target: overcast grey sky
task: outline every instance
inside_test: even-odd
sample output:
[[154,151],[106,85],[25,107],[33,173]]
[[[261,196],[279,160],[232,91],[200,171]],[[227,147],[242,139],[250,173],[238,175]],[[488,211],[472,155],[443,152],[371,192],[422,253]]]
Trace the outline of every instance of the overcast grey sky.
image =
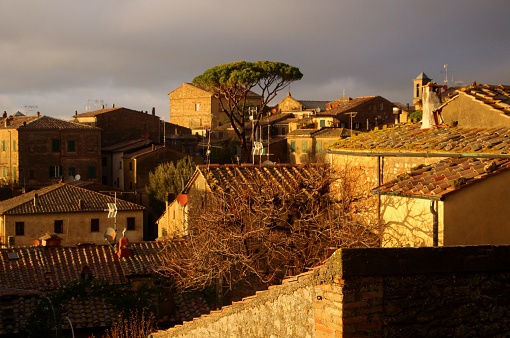
[[299,68],[304,75],[302,80],[292,84],[290,90],[294,98],[305,100],[333,100],[343,96],[380,95],[392,101],[412,104],[412,81],[422,70],[437,83],[443,83],[446,77],[444,65],[448,64],[448,84],[459,81],[468,83],[510,84],[510,0],[452,0],[448,1],[404,0],[261,0],[253,1],[231,0],[96,0],[79,1],[59,0],[1,0],[0,8],[0,110],[12,114],[18,111],[27,114],[40,111],[42,115],[70,119],[75,111],[84,112],[87,105],[94,109],[101,103],[148,111],[155,107],[157,115],[168,121],[169,111],[168,93],[213,66],[239,60],[267,60],[284,62]]

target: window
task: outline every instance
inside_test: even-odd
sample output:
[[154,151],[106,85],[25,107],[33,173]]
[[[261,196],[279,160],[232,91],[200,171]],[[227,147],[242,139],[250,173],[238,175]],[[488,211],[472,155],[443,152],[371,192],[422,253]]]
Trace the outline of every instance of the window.
[[133,171],[133,163],[131,162],[129,162],[129,171]]
[[17,168],[18,167],[14,166],[12,168],[13,173],[12,171],[13,182],[16,182],[17,180]]
[[74,152],[76,151],[75,147],[76,145],[74,140],[68,140],[67,145],[67,151],[70,152]]
[[317,141],[317,150],[318,152],[322,151],[322,141]]
[[119,161],[119,169],[122,169],[122,161]]
[[105,167],[107,166],[107,157],[103,156],[102,159],[102,166]]
[[89,180],[90,179],[95,179],[96,177],[96,167],[92,166],[89,166],[87,172]]
[[13,140],[12,149],[13,151],[17,151],[17,141],[15,140]]
[[295,152],[296,148],[296,144],[295,141],[291,141],[290,147],[290,151],[293,152]]
[[60,166],[50,166],[49,169],[49,177],[52,178],[59,178],[61,175],[62,171],[62,167]]
[[2,177],[4,177],[4,179],[7,175],[7,167],[2,167]]
[[91,219],[91,232],[99,232],[99,219]]
[[68,176],[72,176],[74,178],[76,175],[76,168],[74,167],[69,167],[68,170]]
[[320,122],[320,126],[321,128],[326,126],[326,120],[321,119]]
[[57,233],[62,233],[64,232],[63,225],[63,220],[55,220],[54,223],[54,232]]
[[53,139],[52,142],[52,152],[60,152],[60,140],[56,139]]
[[135,230],[135,218],[133,217],[128,217],[127,220],[127,230]]
[[200,111],[200,103],[195,103],[195,111]]
[[23,236],[24,234],[24,222],[15,222],[15,235],[18,236]]
[[2,140],[1,145],[2,151],[6,151],[6,140]]
[[302,153],[304,153],[308,151],[307,146],[308,146],[308,142],[306,141],[302,141]]
[[380,103],[380,110],[383,110],[384,108],[384,103]]

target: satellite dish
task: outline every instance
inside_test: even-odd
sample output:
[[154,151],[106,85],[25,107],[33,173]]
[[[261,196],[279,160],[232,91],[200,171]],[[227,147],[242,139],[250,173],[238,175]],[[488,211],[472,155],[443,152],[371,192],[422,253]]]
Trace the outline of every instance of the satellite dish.
[[116,232],[113,228],[109,227],[108,227],[104,233],[104,238],[109,242],[114,242],[116,238]]
[[76,180],[80,180],[81,178],[82,177],[78,174],[77,174],[74,179]]
[[321,110],[318,106],[315,110],[317,114],[318,113],[322,111]]

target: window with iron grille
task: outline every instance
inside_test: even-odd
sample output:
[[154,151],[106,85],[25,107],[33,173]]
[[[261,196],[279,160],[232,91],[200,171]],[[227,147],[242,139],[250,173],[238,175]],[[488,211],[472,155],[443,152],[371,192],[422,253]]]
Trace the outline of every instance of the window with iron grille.
[[57,233],[64,233],[63,222],[63,220],[55,220],[54,223],[54,232]]
[[135,217],[127,217],[127,230],[135,230]]
[[99,219],[91,219],[91,232],[99,232]]

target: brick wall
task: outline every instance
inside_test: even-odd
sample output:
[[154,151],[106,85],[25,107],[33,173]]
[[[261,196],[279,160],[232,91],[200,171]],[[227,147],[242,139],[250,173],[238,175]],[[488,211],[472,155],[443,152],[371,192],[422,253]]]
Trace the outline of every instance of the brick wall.
[[321,338],[340,337],[437,337],[510,336],[510,265],[507,259],[510,253],[510,246],[472,246],[468,247],[345,249],[336,251],[326,264],[307,273],[285,281],[282,285],[273,287],[254,296],[169,330],[155,333],[154,337],[313,337]]

